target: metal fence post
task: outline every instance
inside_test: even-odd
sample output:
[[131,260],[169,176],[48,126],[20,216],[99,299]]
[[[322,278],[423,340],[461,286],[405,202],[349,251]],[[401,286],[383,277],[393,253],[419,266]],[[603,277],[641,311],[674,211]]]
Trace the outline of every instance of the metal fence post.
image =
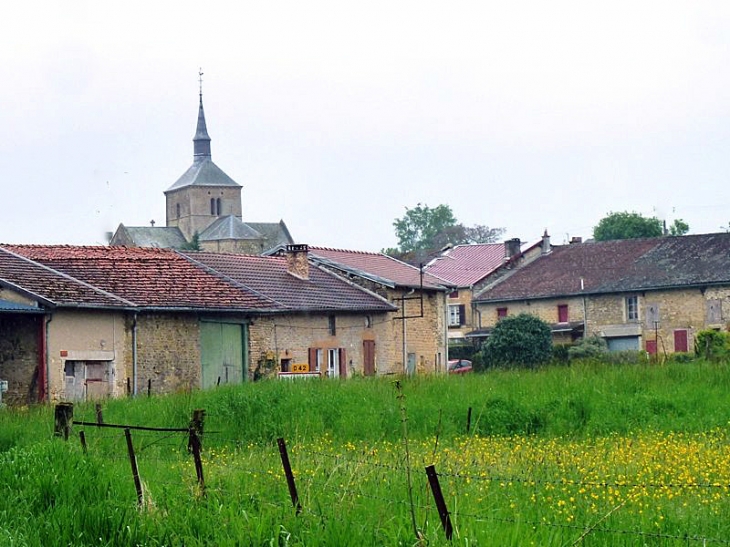
[[291,467],[284,438],[278,438],[277,441],[282,462],[287,481],[289,491],[293,506],[294,506],[297,514],[301,512],[302,507],[299,500],[293,473]]
[[432,465],[425,468],[436,506],[437,507],[442,524],[447,540],[451,541],[453,534],[453,530],[449,512],[446,506],[441,489],[435,467]]

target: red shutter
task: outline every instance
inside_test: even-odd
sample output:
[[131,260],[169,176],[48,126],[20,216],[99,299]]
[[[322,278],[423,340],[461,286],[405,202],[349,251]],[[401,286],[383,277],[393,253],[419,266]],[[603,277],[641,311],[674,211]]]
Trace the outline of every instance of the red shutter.
[[558,322],[561,323],[567,323],[568,321],[568,305],[564,304],[560,305],[558,305]]
[[347,378],[347,371],[346,352],[344,348],[339,348],[339,373],[341,378]]
[[688,334],[687,330],[674,330],[674,352],[688,352]]
[[363,374],[366,376],[371,376],[375,374],[375,340],[363,340]]
[[655,340],[647,340],[646,343],[646,351],[651,355],[656,355],[657,351],[657,341]]
[[315,372],[316,370],[316,364],[317,352],[316,348],[311,348],[311,346],[308,350],[308,357],[309,371],[311,372]]

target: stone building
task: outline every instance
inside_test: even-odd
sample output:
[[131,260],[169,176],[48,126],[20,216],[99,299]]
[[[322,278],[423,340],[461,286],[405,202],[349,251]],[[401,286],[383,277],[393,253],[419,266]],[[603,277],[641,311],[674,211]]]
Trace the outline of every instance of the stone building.
[[445,372],[448,360],[447,323],[447,295],[455,287],[444,280],[384,254],[317,247],[310,247],[310,261],[331,271],[353,283],[379,295],[395,306],[397,310],[389,313],[384,323],[380,326],[384,331],[386,360],[380,363],[379,372],[394,374],[438,373]]
[[168,248],[191,248],[197,244],[200,249],[213,252],[259,254],[273,247],[295,243],[283,220],[276,223],[258,222],[242,222],[242,187],[212,161],[211,142],[207,129],[201,89],[196,130],[193,140],[193,164],[165,191],[166,205],[166,227],[133,227],[120,224],[110,241],[110,245],[141,246]]
[[555,343],[568,343],[584,336],[596,335],[604,338],[611,350],[644,350],[651,354],[693,351],[696,333],[704,329],[728,330],[730,314],[730,233],[709,234],[594,242],[577,242],[558,247],[489,286],[474,298],[480,325],[471,335],[486,337],[501,317],[524,312],[535,315],[551,324]]
[[550,239],[546,231],[544,237],[536,243],[523,244],[516,238],[508,240],[503,243],[469,244],[451,246],[445,249],[425,266],[425,271],[438,277],[455,286],[454,290],[449,293],[447,301],[448,323],[448,344],[453,347],[468,344],[466,335],[478,326],[472,300],[475,294],[479,293],[487,284],[510,270],[528,263],[542,253],[550,253]]
[[376,374],[390,358],[385,319],[397,308],[381,297],[320,268],[309,265],[305,246],[290,246],[285,257],[267,257],[213,253],[182,253],[167,249],[24,245],[2,245],[0,251],[0,377],[10,385],[4,399],[14,405],[49,400],[81,400],[147,392],[164,393],[243,382],[263,376],[303,370],[329,377]]

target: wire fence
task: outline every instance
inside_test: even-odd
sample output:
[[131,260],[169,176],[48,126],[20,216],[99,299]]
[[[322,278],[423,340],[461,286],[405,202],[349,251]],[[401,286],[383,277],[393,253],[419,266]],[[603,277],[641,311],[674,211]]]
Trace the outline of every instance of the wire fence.
[[[299,514],[323,520],[338,518],[332,508],[344,500],[352,511],[372,511],[374,506],[395,507],[422,523],[441,522],[442,533],[448,539],[488,526],[514,527],[520,530],[556,530],[571,535],[575,545],[598,535],[634,538],[638,541],[672,542],[685,545],[730,545],[730,541],[720,530],[716,535],[703,531],[701,519],[684,518],[699,500],[689,495],[702,490],[705,500],[713,500],[720,512],[730,507],[730,483],[707,480],[640,481],[630,478],[598,480],[569,477],[551,477],[538,473],[504,474],[470,461],[468,470],[450,468],[436,446],[430,452],[444,469],[423,465],[426,456],[409,460],[401,450],[383,454],[378,446],[354,448],[342,447],[323,449],[296,443],[289,448],[281,438],[276,446],[248,450],[249,444],[238,439],[216,438],[215,448],[204,449],[203,440],[216,434],[204,431],[204,414],[197,414],[182,428],[161,428],[76,421],[57,425],[57,434],[71,440],[81,438],[85,452],[101,451],[111,461],[128,460],[140,505],[157,490],[196,497],[215,496],[225,499],[240,499],[248,495],[263,507],[292,508]],[[641,518],[633,526],[626,526],[627,519],[614,518],[628,511],[649,513],[647,498],[659,489],[679,514],[672,515],[666,507],[660,517],[673,523],[665,529],[655,522],[656,528]],[[416,477],[412,485],[405,480],[408,470]]]

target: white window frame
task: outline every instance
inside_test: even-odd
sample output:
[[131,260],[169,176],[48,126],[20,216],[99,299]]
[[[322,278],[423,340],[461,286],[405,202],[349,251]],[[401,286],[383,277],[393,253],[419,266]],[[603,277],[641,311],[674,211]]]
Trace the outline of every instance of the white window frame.
[[331,348],[327,350],[327,376],[331,378],[335,378],[339,377],[339,348]]
[[625,297],[625,304],[626,322],[635,322],[639,320],[639,300],[637,295]]
[[449,304],[449,316],[448,327],[457,327],[462,325],[461,321],[460,304]]

